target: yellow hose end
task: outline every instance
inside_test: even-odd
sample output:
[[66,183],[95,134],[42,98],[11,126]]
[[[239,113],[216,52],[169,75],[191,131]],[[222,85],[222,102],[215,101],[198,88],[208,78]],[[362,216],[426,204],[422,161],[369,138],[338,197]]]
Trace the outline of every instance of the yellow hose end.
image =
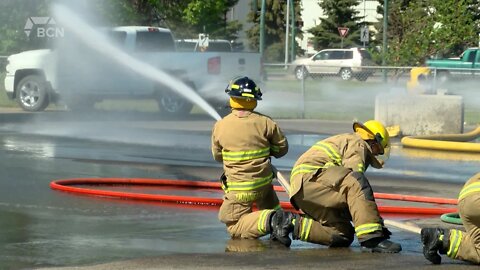
[[399,125],[396,125],[392,126],[386,127],[388,133],[390,137],[396,137],[400,135],[400,127]]

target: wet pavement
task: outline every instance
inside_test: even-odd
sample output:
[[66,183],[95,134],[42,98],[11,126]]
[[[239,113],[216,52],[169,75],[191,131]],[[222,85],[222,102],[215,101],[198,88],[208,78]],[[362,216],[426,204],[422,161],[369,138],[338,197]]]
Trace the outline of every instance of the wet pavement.
[[[252,241],[230,241],[223,224],[217,221],[217,208],[134,201],[78,195],[51,190],[48,185],[52,180],[83,177],[112,177],[159,178],[197,180],[215,180],[221,172],[220,164],[212,161],[210,150],[210,130],[214,121],[201,116],[175,120],[161,119],[152,114],[129,114],[75,115],[63,112],[50,112],[42,114],[0,114],[0,152],[2,156],[0,190],[0,242],[2,249],[0,256],[0,269],[24,269],[67,266],[84,266],[88,269],[189,269],[236,268],[305,269],[320,266],[326,269],[365,269],[373,267],[418,269],[431,267],[423,257],[417,235],[392,228],[394,241],[402,242],[404,250],[401,254],[362,254],[356,240],[350,249],[332,249],[295,241],[289,251],[274,245],[266,238]],[[380,170],[369,170],[367,174],[375,191],[380,192],[455,198],[464,182],[480,168],[480,159],[476,156],[460,154],[452,156],[444,153],[427,153],[403,149],[398,140],[394,140],[392,154],[387,168]],[[317,140],[336,133],[350,132],[351,124],[342,122],[298,120],[278,120],[289,140],[291,148],[286,157],[273,162],[286,176],[298,156]],[[420,225],[442,224],[437,217],[393,216],[383,215],[390,219],[410,220]],[[468,265],[447,259],[440,267],[459,269]]]

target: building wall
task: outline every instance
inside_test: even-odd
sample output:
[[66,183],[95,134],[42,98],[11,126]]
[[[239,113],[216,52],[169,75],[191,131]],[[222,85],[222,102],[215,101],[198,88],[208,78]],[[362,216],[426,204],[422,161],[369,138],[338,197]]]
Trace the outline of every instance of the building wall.
[[[248,43],[247,32],[245,32],[253,26],[253,24],[246,21],[249,13],[251,10],[251,5],[252,1],[250,0],[239,0],[236,6],[235,6],[231,9],[227,15],[228,20],[237,20],[242,24],[243,28],[243,29],[239,34],[238,42],[242,42],[244,45],[245,49],[248,49],[249,45]],[[261,3],[260,0],[259,3]]]

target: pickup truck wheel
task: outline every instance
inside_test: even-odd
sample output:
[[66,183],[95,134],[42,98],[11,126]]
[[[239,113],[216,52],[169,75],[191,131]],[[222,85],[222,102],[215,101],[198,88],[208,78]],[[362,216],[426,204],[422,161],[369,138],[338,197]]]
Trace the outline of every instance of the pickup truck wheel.
[[342,80],[347,81],[352,79],[353,75],[352,70],[349,68],[342,68],[339,73]]
[[300,80],[304,80],[308,76],[308,72],[304,66],[299,66],[295,68],[295,75],[296,79]]
[[16,96],[17,102],[22,109],[26,111],[30,111],[34,112],[39,111],[43,111],[49,104],[49,99],[47,91],[47,85],[45,80],[42,76],[36,75],[28,75],[21,80],[18,84],[16,88]]
[[189,102],[184,98],[177,94],[167,90],[168,91],[163,91],[159,93],[156,99],[159,107],[160,111],[168,115],[175,115],[180,116],[189,114],[192,108],[193,108],[193,104]]

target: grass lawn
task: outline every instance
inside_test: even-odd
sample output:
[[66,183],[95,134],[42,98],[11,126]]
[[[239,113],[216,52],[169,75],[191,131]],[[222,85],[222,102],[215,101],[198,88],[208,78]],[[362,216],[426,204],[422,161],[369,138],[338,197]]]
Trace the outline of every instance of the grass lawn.
[[[361,82],[354,80],[345,82],[335,79],[308,79],[303,82],[290,79],[280,79],[276,78],[259,83],[265,98],[259,102],[258,110],[274,118],[297,118],[352,121],[356,120],[363,121],[374,118],[375,104],[375,97],[379,94],[391,91],[390,87],[378,81],[371,81]],[[113,111],[159,112],[158,106],[155,100],[105,100],[96,104],[95,108],[100,110]],[[480,109],[477,99],[467,98],[473,94],[465,95],[465,112],[464,117],[466,124],[470,125],[480,123]],[[5,93],[3,81],[6,73],[0,73],[0,107],[7,108],[18,108],[17,102],[9,100]],[[194,106],[192,114],[205,114],[201,108]],[[64,107],[51,104],[48,109],[57,109]],[[224,95],[223,89],[218,94]],[[455,94],[462,95],[462,91]]]

